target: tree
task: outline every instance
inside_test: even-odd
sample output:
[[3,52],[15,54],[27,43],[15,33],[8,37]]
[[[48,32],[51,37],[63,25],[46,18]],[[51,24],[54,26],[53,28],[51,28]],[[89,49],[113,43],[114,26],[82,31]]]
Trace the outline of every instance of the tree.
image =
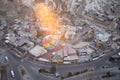
[[24,75],[27,73],[25,71],[22,67],[21,72],[21,74]]
[[61,80],[65,79],[63,78],[65,77],[61,77]]
[[50,71],[53,75],[56,71],[56,68],[53,64],[51,68],[50,67]]
[[112,56],[111,58],[110,56],[109,61],[114,61],[115,60]]
[[108,71],[106,74],[110,77],[111,75],[112,74]]
[[41,73],[42,71],[42,69],[37,70]]
[[45,69],[39,69],[39,73],[50,73]]
[[0,71],[1,73],[5,73],[7,69],[7,65],[2,65]]
[[70,77],[74,75],[70,72],[68,72],[68,77]]
[[80,73],[81,72],[78,72],[74,73],[74,75],[79,75]]

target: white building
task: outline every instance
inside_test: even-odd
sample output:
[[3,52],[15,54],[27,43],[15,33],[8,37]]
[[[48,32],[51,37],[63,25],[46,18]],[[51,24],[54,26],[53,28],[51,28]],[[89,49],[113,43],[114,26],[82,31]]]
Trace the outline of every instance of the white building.
[[89,54],[95,51],[94,49],[88,46],[86,48],[86,52]]
[[64,57],[64,61],[71,61],[78,60],[78,56],[76,55],[69,55],[71,56]]
[[65,36],[66,39],[73,39],[73,38],[76,33],[76,29],[78,29],[74,26],[66,25],[65,27],[66,31]]
[[109,38],[111,35],[106,33],[102,34],[103,33],[100,33],[96,34],[96,39],[101,40],[99,41],[105,42],[109,40]]
[[51,61],[45,58],[38,58],[38,60],[46,62],[50,62]]
[[28,7],[32,7],[32,6],[34,2],[34,0],[21,0],[22,4]]
[[80,56],[78,60],[77,59],[78,64],[80,62],[84,62],[90,60],[90,57],[88,56]]
[[82,48],[90,44],[89,42],[80,42],[82,41],[78,42],[77,44],[71,46],[74,48]]
[[5,35],[7,36],[5,38],[8,42],[13,43],[16,41],[16,37],[14,33],[12,32],[9,33]]
[[21,46],[24,47],[22,45],[26,44],[26,46],[29,46],[25,48],[24,46],[25,51],[26,50],[29,50],[34,47],[34,43],[32,42],[28,39],[24,37],[20,37],[20,39],[19,39],[13,43],[17,48],[17,46]]
[[64,57],[63,50],[61,49],[57,51],[56,50],[56,55],[58,55],[62,57]]
[[48,51],[46,50],[42,47],[38,45],[35,46],[35,47],[30,50],[29,49],[30,54],[35,55],[33,56],[38,57],[46,53]]

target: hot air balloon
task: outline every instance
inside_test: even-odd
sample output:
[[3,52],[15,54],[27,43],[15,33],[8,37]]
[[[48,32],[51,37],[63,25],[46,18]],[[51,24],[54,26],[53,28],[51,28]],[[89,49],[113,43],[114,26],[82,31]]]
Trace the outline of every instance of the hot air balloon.
[[53,35],[47,35],[49,36],[45,36],[42,41],[42,45],[46,50],[50,52],[54,52],[60,49],[60,42],[58,38],[56,37],[51,36]]

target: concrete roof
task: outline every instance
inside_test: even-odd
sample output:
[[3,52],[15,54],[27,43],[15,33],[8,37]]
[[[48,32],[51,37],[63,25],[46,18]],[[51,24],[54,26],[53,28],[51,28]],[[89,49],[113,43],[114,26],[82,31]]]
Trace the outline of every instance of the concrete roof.
[[40,56],[46,53],[47,51],[42,47],[38,45],[37,45],[29,51],[30,53],[36,57]]
[[65,60],[77,60],[78,58],[78,56],[76,55],[70,55],[72,56],[68,56],[63,59]]

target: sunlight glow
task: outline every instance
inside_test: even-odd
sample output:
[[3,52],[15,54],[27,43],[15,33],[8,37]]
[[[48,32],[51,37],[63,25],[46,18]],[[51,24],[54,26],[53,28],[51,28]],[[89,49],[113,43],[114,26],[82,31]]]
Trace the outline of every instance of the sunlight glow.
[[59,18],[58,14],[49,7],[48,5],[44,4],[39,4],[36,9],[35,11],[35,15],[38,20],[40,21],[43,26],[47,28],[51,31],[55,33],[61,26],[61,24],[57,21],[59,21],[58,17]]

